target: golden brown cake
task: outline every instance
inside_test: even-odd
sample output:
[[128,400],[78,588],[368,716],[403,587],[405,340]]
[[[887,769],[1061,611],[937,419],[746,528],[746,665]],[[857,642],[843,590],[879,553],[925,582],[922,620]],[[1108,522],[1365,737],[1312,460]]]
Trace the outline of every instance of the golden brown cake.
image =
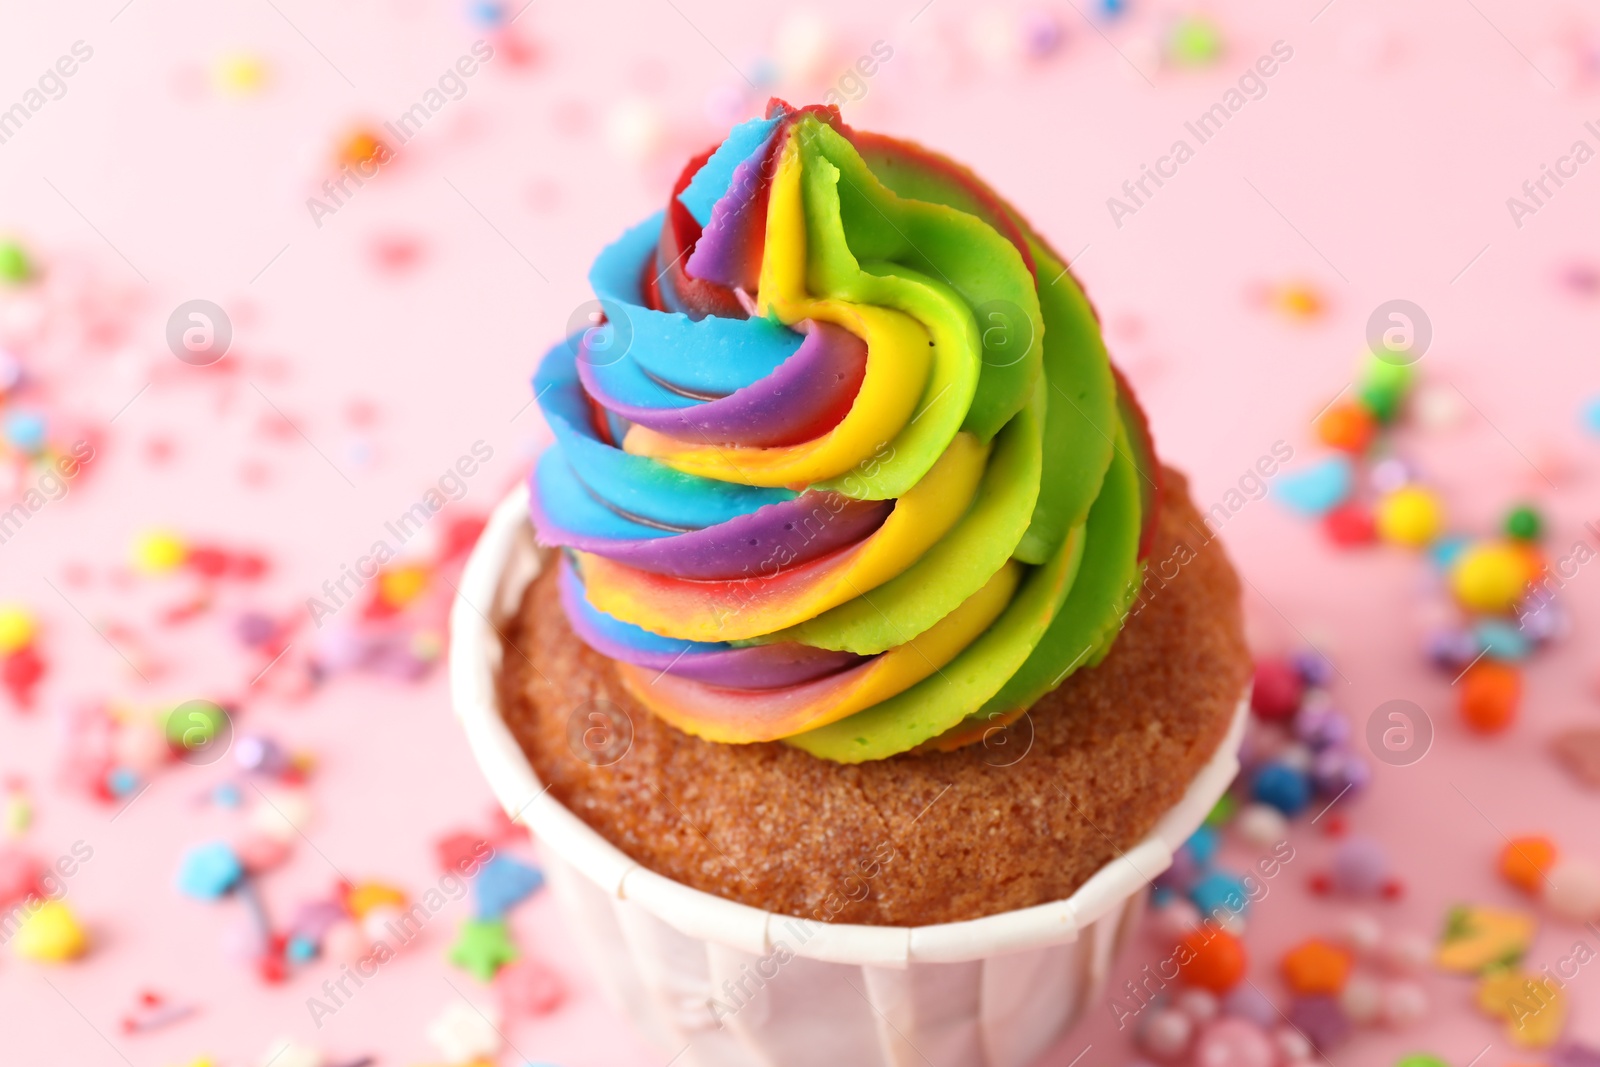
[[[686,735],[640,707],[618,677],[616,665],[577,639],[559,602],[555,568],[548,565],[527,591],[519,615],[507,630],[502,681],[507,723],[552,794],[612,844],[646,867],[691,887],[769,911],[840,923],[921,925],[970,919],[1067,897],[1107,862],[1138,842],[1179,798],[1222,741],[1249,675],[1236,574],[1195,510],[1182,475],[1166,470],[1160,519],[1150,546],[1143,591],[1104,662],[1074,674],[1035,704],[1024,718],[982,741],[950,752],[911,753],[847,766],[824,760],[782,743],[722,744]],[[632,742],[614,763],[596,759],[580,739],[595,701],[609,701],[626,715]]]

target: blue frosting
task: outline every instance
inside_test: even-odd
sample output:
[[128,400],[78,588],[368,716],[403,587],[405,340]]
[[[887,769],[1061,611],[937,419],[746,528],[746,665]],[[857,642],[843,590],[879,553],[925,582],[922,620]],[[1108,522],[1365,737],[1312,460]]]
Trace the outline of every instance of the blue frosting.
[[703,228],[710,222],[714,205],[729,190],[736,167],[761,146],[781,120],[777,117],[768,119],[753,119],[734,127],[727,137],[696,174],[677,199]]

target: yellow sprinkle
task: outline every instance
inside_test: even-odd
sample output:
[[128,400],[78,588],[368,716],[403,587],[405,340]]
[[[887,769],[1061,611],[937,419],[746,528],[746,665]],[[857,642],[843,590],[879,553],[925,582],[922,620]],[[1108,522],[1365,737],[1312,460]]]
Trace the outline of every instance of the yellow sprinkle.
[[428,582],[428,574],[425,568],[415,565],[407,565],[385,572],[380,578],[380,594],[384,602],[394,607],[402,607],[411,602],[426,589]]
[[39,962],[56,963],[69,961],[82,955],[88,948],[87,936],[65,903],[58,901],[43,901],[37,905],[19,927],[13,941],[13,950],[20,957]]
[[1378,505],[1375,518],[1378,531],[1385,541],[1411,547],[1423,547],[1435,539],[1443,528],[1444,513],[1438,497],[1428,490],[1414,486],[1407,486],[1388,494]]
[[269,69],[265,61],[259,57],[243,53],[230,53],[217,60],[212,69],[213,83],[218,90],[236,96],[248,96],[260,91],[268,83]]
[[369,912],[378,907],[389,906],[404,908],[406,901],[406,895],[401,889],[379,883],[366,883],[352,888],[347,900],[347,908],[358,919],[365,917]]
[[132,552],[132,562],[135,568],[144,573],[153,575],[167,573],[181,565],[187,557],[187,547],[177,535],[169,531],[155,530],[139,535],[135,540]]
[[20,837],[30,828],[32,821],[32,807],[27,797],[19,793],[13,793],[6,801],[4,823],[8,836],[15,838]]
[[29,645],[34,638],[36,627],[32,614],[22,605],[13,603],[0,605],[0,656],[13,653]]
[[1567,1015],[1567,1004],[1565,994],[1555,980],[1545,975],[1528,973],[1513,969],[1490,974],[1480,981],[1476,998],[1479,1009],[1489,1016],[1506,1019],[1508,1036],[1514,1044],[1527,1048],[1549,1048],[1560,1038]]
[[1502,612],[1510,610],[1522,596],[1529,578],[1527,558],[1523,550],[1517,546],[1501,542],[1487,542],[1473,545],[1462,552],[1451,573],[1451,584],[1456,597],[1469,609],[1485,612]]

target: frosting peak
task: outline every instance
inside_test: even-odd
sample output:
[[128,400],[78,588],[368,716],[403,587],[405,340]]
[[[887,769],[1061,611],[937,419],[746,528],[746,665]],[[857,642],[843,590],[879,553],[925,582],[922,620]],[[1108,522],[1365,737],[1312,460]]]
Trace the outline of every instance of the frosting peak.
[[962,167],[909,143],[849,130],[832,107],[795,109],[774,100],[765,117],[744,123],[684,170],[666,210],[629,231],[597,258],[590,279],[607,323],[559,343],[544,357],[533,384],[555,439],[532,475],[531,513],[541,541],[562,548],[562,603],[578,636],[615,661],[622,680],[641,705],[687,732],[728,744],[780,740],[844,763],[977,740],[1108,651],[1139,582],[1141,533],[1153,523],[1159,477],[1142,415],[1108,360],[1092,310],[1065,265],[1001,199]]

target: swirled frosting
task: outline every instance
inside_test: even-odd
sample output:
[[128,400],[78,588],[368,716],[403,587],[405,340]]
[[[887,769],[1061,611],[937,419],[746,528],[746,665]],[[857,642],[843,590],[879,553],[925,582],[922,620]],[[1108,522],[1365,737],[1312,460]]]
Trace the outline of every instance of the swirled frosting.
[[667,207],[602,251],[589,275],[602,318],[548,351],[533,384],[554,439],[531,476],[531,515],[541,542],[561,549],[561,603],[577,635],[614,661],[627,689],[645,708],[686,732],[725,744],[781,740],[833,761],[853,762],[976,740],[1109,651],[1140,579],[1142,547],[1159,499],[1158,470],[1142,415],[1108,359],[1093,311],[1064,263],[1005,202],[962,167],[909,143],[850,130],[831,107],[795,109],[773,100],[766,116],[737,126],[719,146],[688,163]]

